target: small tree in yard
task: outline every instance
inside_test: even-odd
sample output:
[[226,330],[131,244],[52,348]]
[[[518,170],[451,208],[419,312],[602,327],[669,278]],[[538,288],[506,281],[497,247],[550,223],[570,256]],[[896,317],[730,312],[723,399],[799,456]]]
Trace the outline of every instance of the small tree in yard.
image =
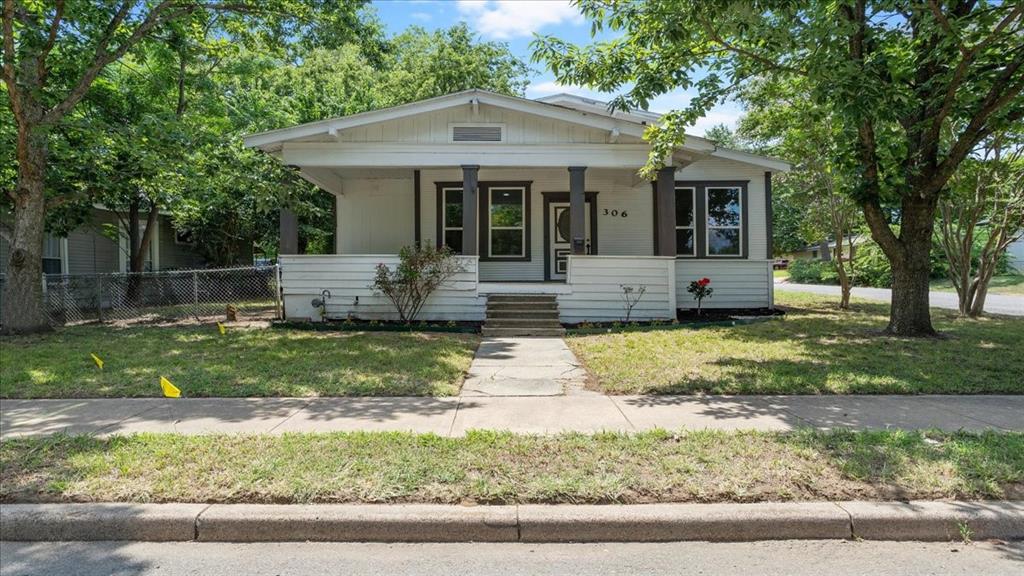
[[982,315],[989,283],[1009,245],[1024,235],[1024,144],[1007,142],[1008,136],[1004,134],[985,140],[981,150],[963,164],[951,180],[949,190],[939,202],[940,212],[938,238],[948,260],[948,274],[959,296],[958,308],[962,316],[977,317]]
[[713,289],[709,287],[711,280],[705,277],[699,280],[691,281],[687,289],[687,291],[693,295],[698,304],[697,309],[698,315],[702,315],[702,300],[705,298],[710,298],[713,293]]
[[625,316],[625,322],[629,322],[631,317],[631,313],[646,292],[646,285],[640,285],[637,289],[630,285],[620,285],[623,292],[623,298],[626,315]]
[[402,247],[399,254],[400,262],[393,270],[383,263],[377,265],[376,274],[372,288],[386,296],[395,306],[401,320],[407,324],[414,321],[430,295],[446,281],[462,270],[461,264],[448,247],[435,248],[431,246],[422,247],[418,246],[412,247]]

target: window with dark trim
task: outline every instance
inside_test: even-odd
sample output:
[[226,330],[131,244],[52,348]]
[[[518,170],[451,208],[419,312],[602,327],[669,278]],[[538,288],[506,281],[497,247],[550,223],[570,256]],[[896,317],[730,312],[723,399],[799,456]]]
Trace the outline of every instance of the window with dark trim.
[[488,250],[487,254],[492,258],[525,258],[526,242],[526,189],[522,187],[487,187],[488,217],[488,236],[487,240]]
[[742,230],[743,226],[742,217],[742,191],[741,187],[725,186],[720,187],[708,186],[705,190],[706,222],[706,255],[710,257],[719,256],[742,256]]
[[675,187],[675,199],[676,223],[675,230],[676,256],[696,257],[696,221],[695,217],[696,205],[696,187]]
[[42,260],[42,272],[45,274],[63,274],[62,253],[62,243],[60,238],[51,234],[46,234],[43,245]]
[[462,188],[446,187],[441,189],[443,196],[442,208],[443,214],[441,221],[441,241],[443,245],[448,247],[457,254],[462,254],[463,250],[463,200]]

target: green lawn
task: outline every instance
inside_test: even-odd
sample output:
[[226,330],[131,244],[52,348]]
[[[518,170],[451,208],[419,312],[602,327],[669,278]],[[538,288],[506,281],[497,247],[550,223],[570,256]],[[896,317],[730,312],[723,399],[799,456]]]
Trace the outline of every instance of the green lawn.
[[914,393],[1024,393],[1024,320],[999,317],[976,320],[958,319],[953,311],[932,310],[933,323],[945,336],[940,339],[907,339],[881,335],[887,320],[888,304],[855,299],[852,311],[838,311],[835,298],[787,292],[776,289],[776,302],[789,310],[785,318],[747,325],[693,329],[678,328],[568,337],[568,344],[589,370],[600,390],[615,394],[655,393],[781,394]]
[[875,499],[1016,499],[1024,497],[1024,433],[861,432],[804,430],[790,433],[692,431],[675,434],[663,431],[627,434],[538,436],[476,431],[461,439],[402,433],[354,433],[224,436],[141,435],[100,439],[89,436],[60,436],[0,442],[0,501],[251,502],[273,503],[312,502],[562,503],[768,501]]
[[[989,289],[989,294],[1018,295],[1024,295],[1024,274],[1008,274],[1006,275],[994,276],[990,282]],[[934,291],[955,292],[955,289],[949,279],[933,280],[930,287]]]
[[781,269],[783,270],[773,270],[773,277],[777,279],[787,279],[791,276],[789,270]]
[[[159,376],[166,376],[187,396],[343,396],[456,395],[479,340],[473,335],[402,333],[325,332],[282,329],[229,327],[226,335],[220,335],[216,325],[118,328],[109,326],[87,325],[64,328],[47,335],[0,339],[0,398],[50,398],[160,396]],[[95,352],[105,363],[100,371],[89,355]]]

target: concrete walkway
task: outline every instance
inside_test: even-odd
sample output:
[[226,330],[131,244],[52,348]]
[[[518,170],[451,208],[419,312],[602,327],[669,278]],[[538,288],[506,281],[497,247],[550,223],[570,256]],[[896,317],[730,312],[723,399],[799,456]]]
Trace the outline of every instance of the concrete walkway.
[[184,434],[225,433],[261,433],[398,430],[459,436],[472,429],[491,429],[525,433],[620,431],[627,432],[654,429],[789,430],[801,427],[871,429],[898,428],[912,429],[935,428],[951,431],[993,429],[1024,431],[1024,396],[613,396],[595,395],[531,397],[367,398],[172,399],[0,400],[0,434],[3,438],[61,432],[105,435],[141,432],[174,432]]
[[[990,294],[986,295],[985,311],[989,313],[1017,316],[1024,316],[1024,296]],[[789,291],[810,293],[826,295],[840,296],[840,286],[801,284],[775,281],[775,289],[779,291]],[[959,305],[957,293],[951,292],[930,291],[929,295],[930,305],[937,308],[957,310]],[[854,287],[851,292],[852,296],[861,298],[886,301],[891,301],[891,290],[880,288]]]
[[582,393],[587,373],[562,338],[484,338],[476,352],[462,389],[462,396],[555,396],[567,393]]

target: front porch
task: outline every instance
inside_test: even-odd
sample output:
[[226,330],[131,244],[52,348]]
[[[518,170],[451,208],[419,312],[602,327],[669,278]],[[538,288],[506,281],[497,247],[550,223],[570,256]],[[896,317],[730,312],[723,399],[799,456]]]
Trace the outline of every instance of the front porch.
[[[302,174],[315,174],[316,181],[336,198],[336,254],[392,254],[409,245],[447,246],[457,254],[478,257],[481,282],[537,282],[566,281],[568,255],[675,256],[676,209],[656,209],[657,201],[674,207],[674,168],[666,168],[660,186],[637,177],[638,166],[620,167],[467,166],[456,167],[371,169],[367,168],[305,167]],[[297,252],[297,219],[286,213],[281,219],[282,253]]]
[[[433,294],[421,312],[420,320],[484,322],[489,295],[540,294],[555,296],[561,323],[623,321],[626,316],[624,287],[645,292],[629,315],[633,321],[675,320],[677,309],[695,306],[685,288],[690,280],[706,276],[715,279],[716,297],[704,303],[705,307],[736,308],[771,307],[772,267],[768,260],[690,261],[669,257],[647,256],[571,255],[567,259],[567,279],[563,282],[489,282],[479,280],[480,262],[478,256],[459,256],[461,271]],[[377,264],[398,265],[397,255],[282,255],[280,259],[285,316],[294,320],[398,320],[392,304],[371,288]],[[323,308],[313,305],[314,299],[324,300]]]

